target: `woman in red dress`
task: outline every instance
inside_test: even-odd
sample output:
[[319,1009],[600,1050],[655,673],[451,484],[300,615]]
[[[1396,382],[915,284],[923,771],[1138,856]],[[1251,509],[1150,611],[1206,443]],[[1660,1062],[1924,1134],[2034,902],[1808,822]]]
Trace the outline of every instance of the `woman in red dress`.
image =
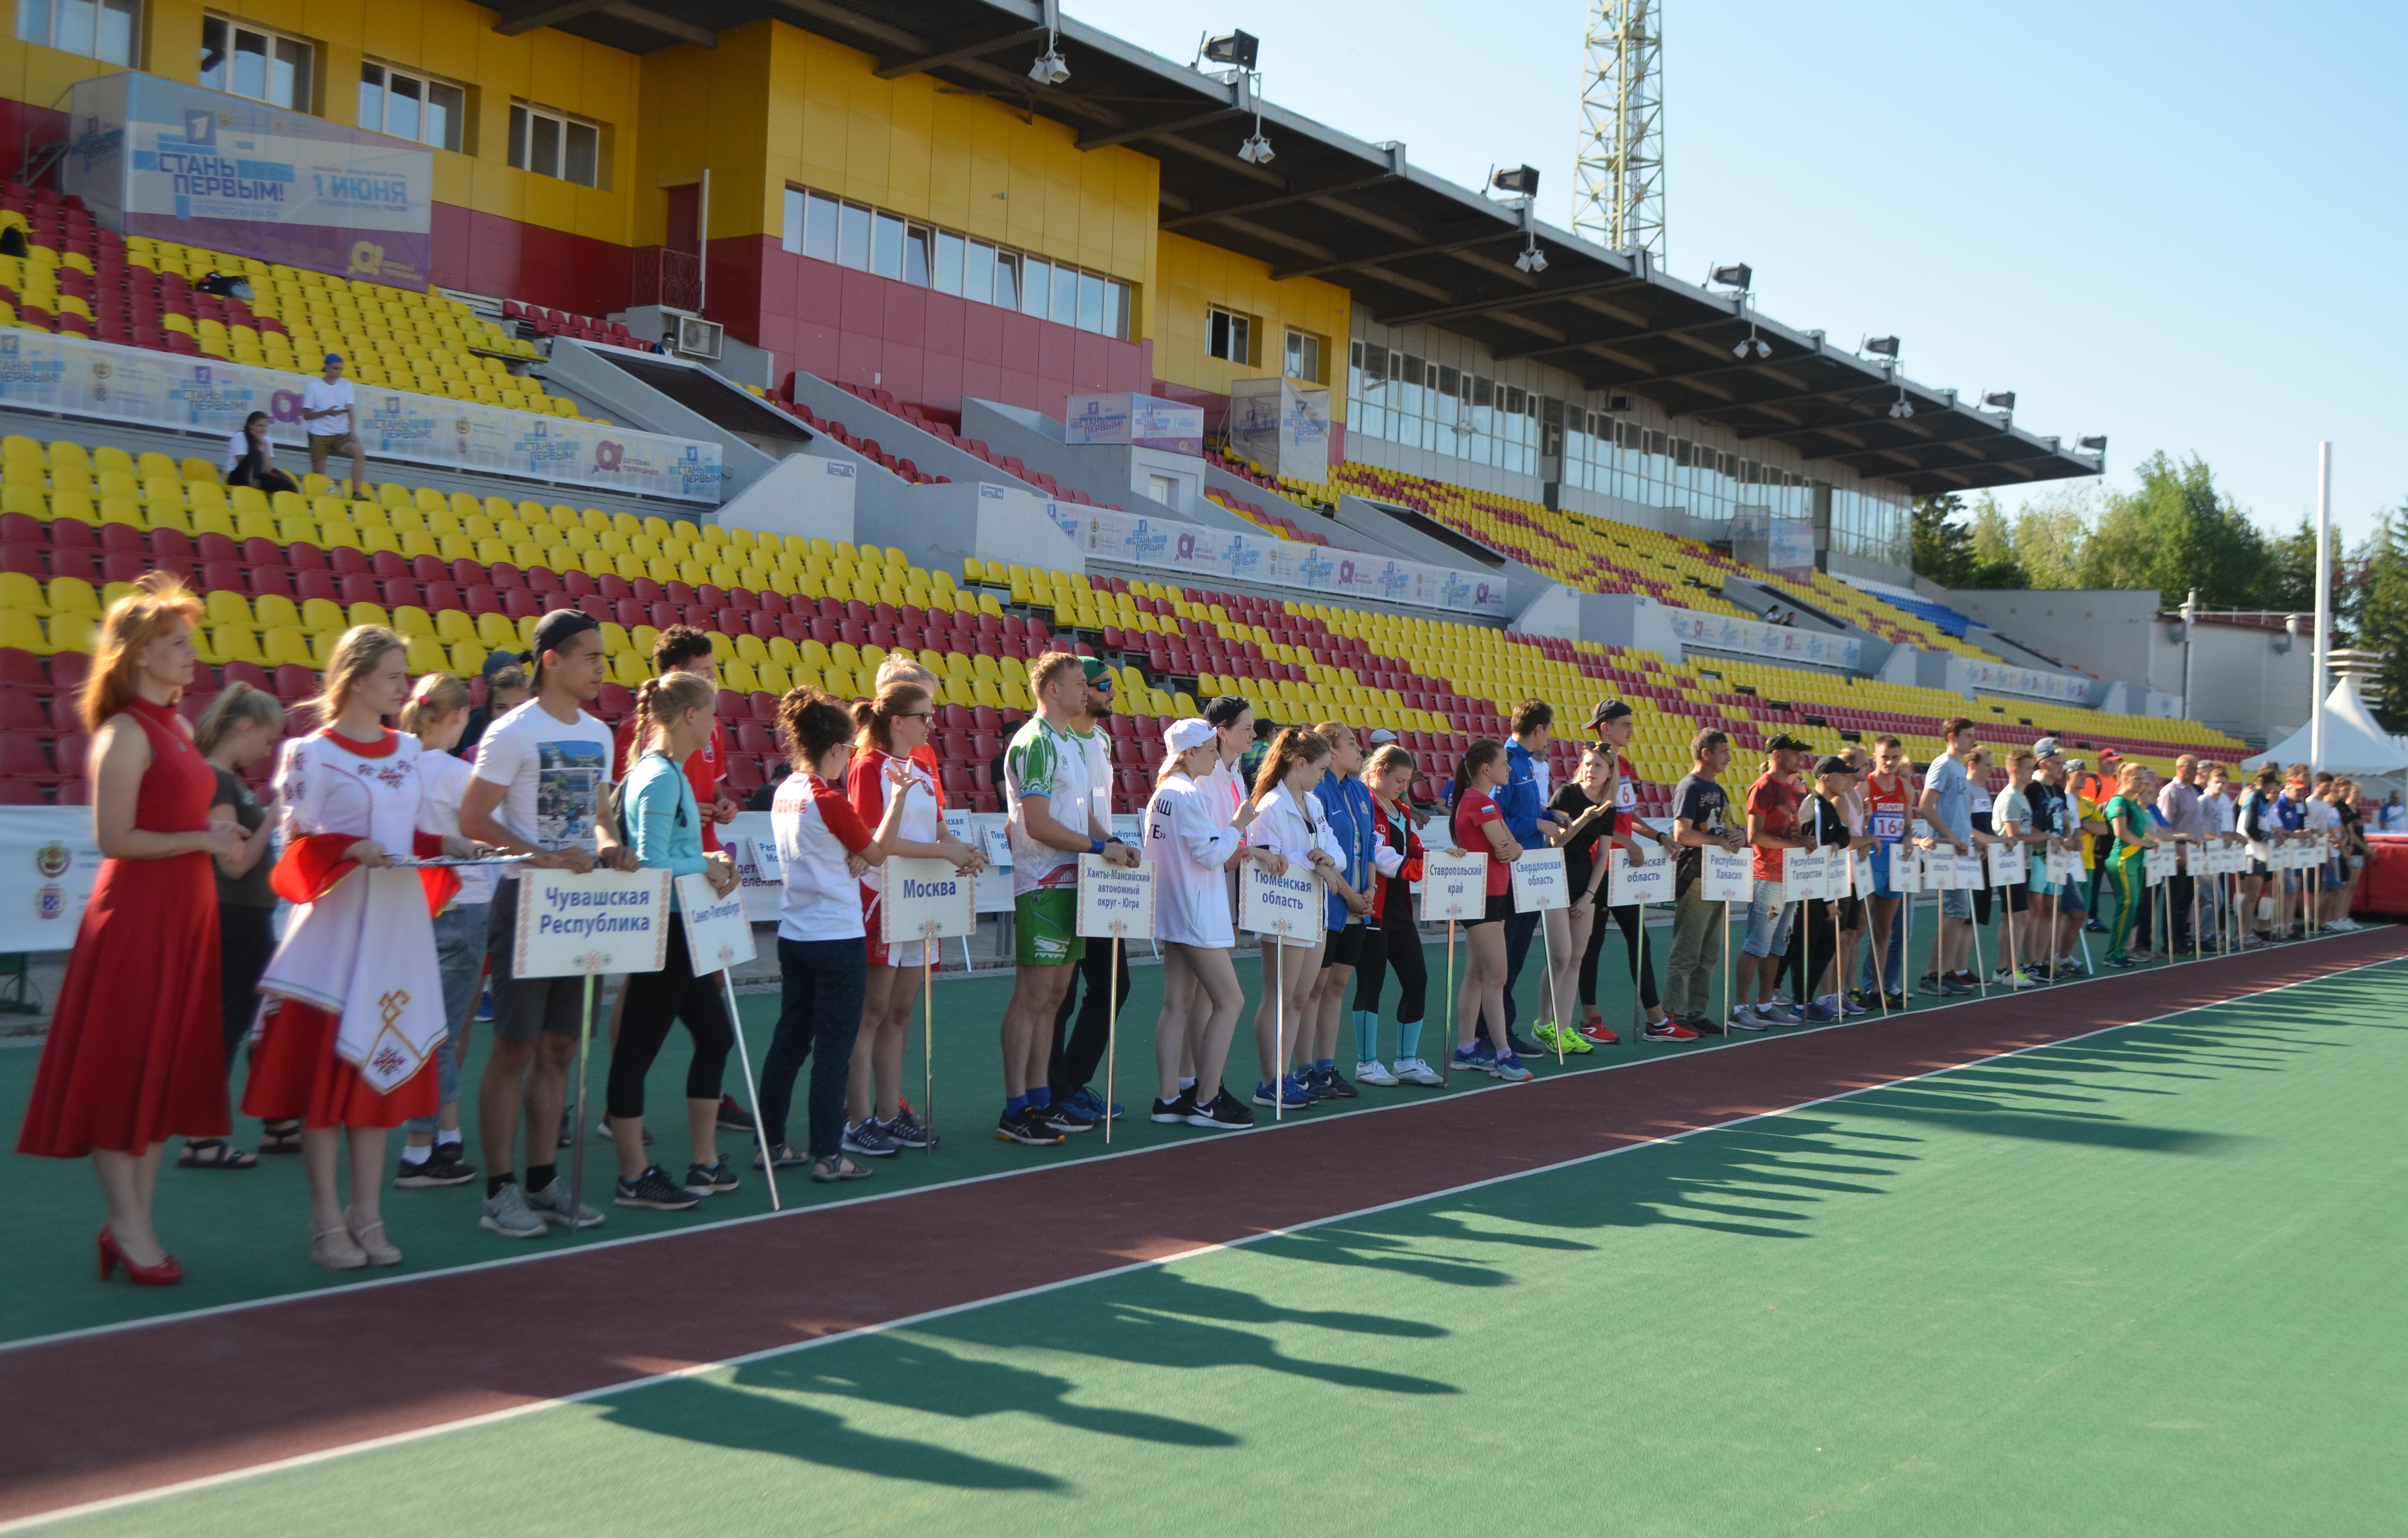
[[101,1280],[121,1263],[137,1285],[166,1285],[183,1275],[152,1229],[151,1206],[165,1143],[171,1137],[222,1138],[232,1129],[225,1088],[212,856],[234,856],[245,839],[238,824],[209,822],[216,780],[174,706],[194,673],[194,625],[203,615],[202,605],[172,575],[153,572],[107,614],[79,708],[90,731],[94,838],[104,860],[79,930],[17,1146],[22,1154],[93,1159],[108,1214],[97,1242]]

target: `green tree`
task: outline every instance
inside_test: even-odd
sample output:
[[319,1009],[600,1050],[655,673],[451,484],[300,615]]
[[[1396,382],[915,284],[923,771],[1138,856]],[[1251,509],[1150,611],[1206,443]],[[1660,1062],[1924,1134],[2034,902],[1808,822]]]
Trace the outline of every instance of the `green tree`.
[[2195,455],[2177,464],[2160,451],[2139,467],[2139,488],[2128,494],[2111,494],[2106,510],[2084,547],[2080,569],[2084,586],[2157,589],[2161,603],[2179,603],[2188,591],[2196,589],[2203,605],[2215,608],[2258,608],[2268,582],[2267,540],[2243,510],[2215,487],[2210,468]]
[[1977,499],[1969,525],[1969,539],[1974,561],[1970,586],[1982,589],[2020,588],[2030,586],[2029,579],[2014,553],[2012,529],[1994,495],[1986,491]]
[[2257,607],[2314,613],[2315,577],[2315,532],[2313,521],[2304,514],[2293,533],[2268,540],[2268,556]]
[[2364,585],[2356,589],[2356,622],[2350,631],[2359,648],[2375,653],[2380,659],[2378,673],[2381,699],[2369,702],[2381,724],[2390,732],[2408,732],[2408,505],[2384,513],[2360,549]]
[[1913,507],[1914,564],[1916,573],[1949,589],[2022,588],[2029,583],[2010,552],[2005,522],[1993,498],[1985,496],[1969,525],[1963,497],[1954,493],[1917,498]]
[[2034,496],[2018,510],[2014,524],[2012,544],[2014,559],[2026,573],[2032,588],[2068,589],[2078,584],[2084,548],[2090,535],[2096,484],[2086,481]]

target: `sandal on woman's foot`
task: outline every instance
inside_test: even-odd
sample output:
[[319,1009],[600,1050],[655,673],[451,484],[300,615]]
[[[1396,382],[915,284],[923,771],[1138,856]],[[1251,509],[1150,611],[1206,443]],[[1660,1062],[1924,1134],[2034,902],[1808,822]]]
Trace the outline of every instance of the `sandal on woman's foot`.
[[348,1209],[345,1215],[346,1227],[353,1241],[365,1254],[367,1265],[387,1266],[398,1264],[402,1258],[402,1253],[386,1240],[384,1233],[385,1225],[380,1219],[364,1228],[358,1226]]
[[178,1159],[179,1168],[191,1169],[249,1170],[256,1167],[256,1156],[234,1147],[222,1139],[206,1138],[188,1140]]
[[301,1151],[301,1122],[296,1120],[288,1122],[264,1122],[262,1126],[262,1139],[258,1150],[259,1154],[295,1154]]
[[833,1159],[823,1158],[814,1162],[810,1178],[815,1183],[835,1183],[870,1178],[874,1171],[840,1156]]
[[313,1233],[310,1253],[310,1262],[329,1269],[345,1270],[364,1268],[368,1262],[368,1256],[352,1238],[345,1226],[337,1225]]

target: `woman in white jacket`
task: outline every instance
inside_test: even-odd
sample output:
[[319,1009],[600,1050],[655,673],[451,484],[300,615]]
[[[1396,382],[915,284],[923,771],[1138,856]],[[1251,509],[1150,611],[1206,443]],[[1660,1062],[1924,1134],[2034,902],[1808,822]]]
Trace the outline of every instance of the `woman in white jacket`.
[[1298,888],[1280,895],[1296,903],[1295,927],[1287,938],[1263,933],[1264,985],[1255,1021],[1258,1054],[1267,1077],[1256,1085],[1254,1103],[1301,1109],[1318,1099],[1288,1064],[1300,1032],[1310,1022],[1309,1009],[1326,937],[1324,886],[1337,884],[1340,855],[1318,796],[1313,793],[1330,752],[1327,741],[1312,731],[1293,727],[1280,731],[1255,777],[1253,798],[1258,815],[1244,832],[1248,845],[1277,851],[1286,863],[1282,878]]
[[[1231,923],[1226,870],[1249,857],[1278,875],[1286,866],[1278,851],[1247,845],[1243,836],[1258,813],[1251,796],[1225,816],[1209,776],[1219,756],[1212,726],[1201,718],[1173,722],[1164,734],[1168,756],[1147,812],[1146,850],[1155,886],[1155,935],[1165,952],[1165,1002],[1155,1035],[1160,1093],[1152,1109],[1153,1121],[1221,1130],[1251,1128],[1254,1114],[1223,1085],[1226,1059],[1243,1000],[1234,965],[1235,933]],[[1191,1029],[1191,1014],[1204,1013],[1201,1030]],[[1191,1061],[1195,1071],[1193,1084],[1182,1084]]]

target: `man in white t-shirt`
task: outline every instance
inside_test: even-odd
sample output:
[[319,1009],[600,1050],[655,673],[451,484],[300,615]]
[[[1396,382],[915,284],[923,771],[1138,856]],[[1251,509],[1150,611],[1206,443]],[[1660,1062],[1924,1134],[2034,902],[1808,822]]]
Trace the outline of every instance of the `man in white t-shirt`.
[[[623,870],[636,868],[632,852],[622,846],[603,812],[603,791],[613,780],[610,730],[581,708],[597,695],[606,667],[599,623],[578,610],[555,610],[538,623],[532,642],[535,697],[492,723],[480,740],[474,778],[462,799],[459,823],[464,835],[509,854],[528,855],[528,867],[584,873],[600,864]],[[556,1174],[557,1135],[569,1064],[575,1059],[584,1021],[582,978],[517,979],[512,968],[521,884],[516,868],[505,867],[490,908],[488,943],[494,1038],[479,1093],[480,1128],[490,1178],[481,1227],[511,1238],[537,1238],[551,1225],[597,1226],[603,1215],[579,1202]],[[512,1153],[523,1109],[529,1141],[524,1191],[513,1171]]]
[[[1112,949],[1107,942],[1089,945],[1074,970],[1084,982],[1083,1002],[1076,980],[1065,991],[1054,1019],[1047,1072],[1051,1100],[1094,1118],[1104,1118],[1110,1107],[1089,1085],[1107,1051],[1110,1021],[1108,986],[1124,1004],[1131,988],[1125,946],[1122,947],[1115,970]],[[1082,658],[1085,697],[1078,732],[1082,735],[1087,756],[1091,809],[1108,829],[1111,825],[1113,772],[1109,727],[1116,683],[1109,668],[1097,658]]]
[[327,459],[337,453],[349,458],[351,467],[351,494],[354,500],[366,499],[365,455],[357,435],[353,386],[344,376],[344,358],[331,352],[324,356],[322,376],[307,384],[300,406],[313,474],[324,475]]
[[1007,835],[1013,855],[1017,973],[1002,1027],[1006,1106],[996,1132],[999,1140],[1035,1145],[1057,1143],[1064,1132],[1089,1130],[1095,1120],[1070,1107],[1054,1104],[1048,1079],[1050,1029],[1085,948],[1076,930],[1079,855],[1093,852],[1122,867],[1139,864],[1139,853],[1114,839],[1092,783],[1096,772],[1078,727],[1085,720],[1087,685],[1082,658],[1070,653],[1047,653],[1030,664],[1031,691],[1039,712],[1015,733],[1006,752]]

